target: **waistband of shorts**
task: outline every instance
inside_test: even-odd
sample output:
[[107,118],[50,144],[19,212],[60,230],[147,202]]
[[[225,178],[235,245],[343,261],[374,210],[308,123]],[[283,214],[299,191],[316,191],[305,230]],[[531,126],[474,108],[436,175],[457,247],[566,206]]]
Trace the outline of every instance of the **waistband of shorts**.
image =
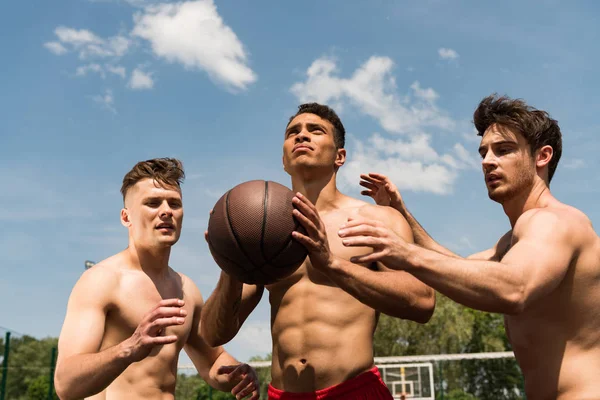
[[378,369],[375,365],[373,368],[358,375],[357,376],[339,384],[323,389],[312,392],[308,392],[296,393],[288,392],[275,388],[270,383],[268,389],[268,398],[279,399],[285,394],[285,399],[307,399],[307,398],[319,400],[328,396],[341,396],[350,392],[354,392],[359,388],[371,383],[380,383],[385,385]]

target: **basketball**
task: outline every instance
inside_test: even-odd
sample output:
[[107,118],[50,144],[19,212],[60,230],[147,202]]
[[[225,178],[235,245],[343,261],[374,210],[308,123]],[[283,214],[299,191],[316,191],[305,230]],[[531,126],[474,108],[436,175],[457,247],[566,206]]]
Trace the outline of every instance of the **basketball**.
[[294,208],[292,202],[294,193],[285,186],[271,181],[255,180],[239,184],[224,194],[215,205],[208,224],[208,243],[211,254],[222,270],[244,283],[265,285],[276,282],[292,274],[303,262],[308,254],[304,246],[292,238],[292,231],[306,232],[293,216],[292,212]]

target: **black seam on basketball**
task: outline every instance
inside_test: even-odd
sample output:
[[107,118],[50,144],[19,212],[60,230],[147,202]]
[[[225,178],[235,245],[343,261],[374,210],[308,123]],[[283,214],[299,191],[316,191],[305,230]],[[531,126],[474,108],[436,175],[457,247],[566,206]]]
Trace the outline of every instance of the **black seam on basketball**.
[[252,271],[253,273],[254,269],[250,271],[245,270],[237,261],[233,260],[222,254],[215,249],[210,242],[210,238],[209,241],[209,248],[211,248],[211,251],[218,255],[220,257],[228,261],[234,265],[239,268],[237,273],[242,273],[246,278]]
[[260,248],[262,257],[265,263],[266,263],[267,258],[264,251],[264,240],[266,227],[267,217],[268,192],[268,181],[265,181],[264,195],[263,200],[263,217],[261,233],[260,244]]
[[[293,240],[293,237],[290,233],[290,237],[284,244],[275,254],[272,258],[266,261],[265,264],[269,263],[273,260],[277,258],[287,247],[289,243]],[[299,221],[296,220],[296,222],[294,226],[294,230],[297,230],[300,224]]]
[[252,260],[248,255],[243,247],[235,230],[231,222],[231,218],[229,212],[229,197],[231,192],[230,190],[227,194],[225,201],[226,201],[226,210],[227,220],[232,233],[239,248],[245,257],[248,262],[248,263],[254,267],[256,267],[252,261]]

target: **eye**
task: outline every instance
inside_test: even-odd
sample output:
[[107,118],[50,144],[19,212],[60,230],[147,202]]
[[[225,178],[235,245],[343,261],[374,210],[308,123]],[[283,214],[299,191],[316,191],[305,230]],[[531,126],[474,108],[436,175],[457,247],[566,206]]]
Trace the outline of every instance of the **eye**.
[[172,209],[178,209],[182,208],[182,203],[179,201],[170,201],[169,204]]
[[145,203],[148,207],[155,208],[159,207],[160,206],[160,202],[156,200],[150,200]]

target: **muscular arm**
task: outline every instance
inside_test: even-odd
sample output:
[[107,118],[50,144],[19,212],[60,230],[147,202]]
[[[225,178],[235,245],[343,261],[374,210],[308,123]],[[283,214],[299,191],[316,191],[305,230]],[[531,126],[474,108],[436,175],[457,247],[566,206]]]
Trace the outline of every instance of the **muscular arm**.
[[410,320],[421,323],[426,323],[432,316],[435,304],[435,298],[434,291],[414,277],[403,271],[373,271],[345,260],[338,259],[332,266],[332,271],[327,274],[337,285],[363,303],[376,310],[391,316]]
[[58,346],[58,356],[55,383],[57,393],[62,400],[84,398],[100,392],[104,389],[125,370],[130,363],[126,346],[118,345],[98,352],[102,340],[105,324],[106,313],[110,302],[109,294],[115,279],[97,267],[85,272],[73,290],[68,304],[67,311]]
[[225,392],[230,392],[240,398],[245,398],[244,391],[248,394],[253,393],[253,398],[258,398],[258,381],[253,382],[256,378],[255,372],[247,365],[242,365],[220,346],[214,347],[209,346],[201,335],[201,316],[203,312],[203,300],[200,292],[196,286],[186,277],[187,282],[186,289],[189,298],[193,298],[194,304],[194,314],[191,331],[184,348],[195,366],[200,376],[211,386]]
[[201,334],[205,341],[211,346],[217,346],[225,344],[235,337],[244,322],[260,301],[264,290],[264,286],[251,285],[247,285],[231,277],[224,272],[222,272],[215,289],[204,305],[201,320]]
[[457,258],[446,256],[437,252],[411,245],[405,260],[407,271],[455,301],[472,308],[490,312],[509,314],[519,314],[531,304],[556,288],[565,276],[575,252],[575,246],[572,242],[565,221],[561,221],[555,214],[545,211],[537,211],[515,227],[513,237],[516,242],[500,262]]

